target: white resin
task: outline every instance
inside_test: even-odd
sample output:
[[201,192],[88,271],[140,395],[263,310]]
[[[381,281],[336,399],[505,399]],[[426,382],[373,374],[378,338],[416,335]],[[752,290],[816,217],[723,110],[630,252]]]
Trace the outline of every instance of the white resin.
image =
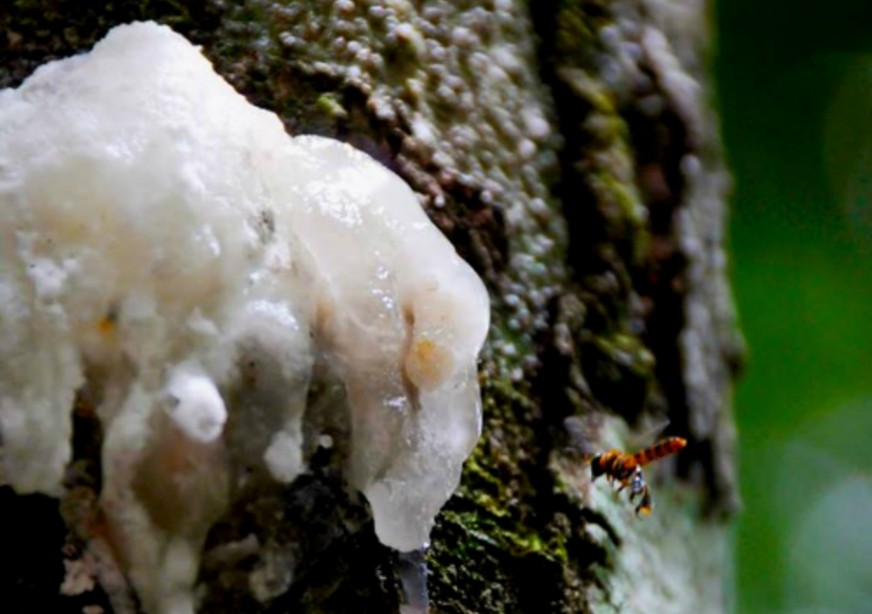
[[178,429],[191,439],[201,443],[215,442],[222,433],[227,416],[225,405],[213,381],[206,376],[189,372],[183,366],[171,375],[167,389],[170,398],[168,412]]
[[[347,479],[368,498],[381,542],[405,552],[425,545],[436,514],[458,484],[461,467],[480,433],[480,402],[475,363],[489,324],[489,304],[484,285],[424,214],[405,182],[364,154],[332,139],[287,136],[277,116],[250,105],[217,75],[196,48],[166,27],[145,23],[117,27],[89,53],[42,66],[19,89],[0,91],[0,426],[4,477],[19,491],[58,494],[69,455],[74,394],[83,384],[100,391],[98,413],[105,427],[103,503],[125,565],[149,612],[191,612],[197,557],[208,527],[226,509],[233,454],[243,453],[280,481],[290,482],[304,469],[302,423],[313,364],[321,360],[345,386],[352,430]],[[235,407],[229,395],[249,373],[247,357],[256,357],[257,398]]]

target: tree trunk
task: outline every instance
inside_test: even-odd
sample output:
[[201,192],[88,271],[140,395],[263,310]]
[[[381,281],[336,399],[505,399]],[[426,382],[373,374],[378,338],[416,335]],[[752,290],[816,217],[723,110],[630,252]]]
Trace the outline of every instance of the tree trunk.
[[[169,0],[113,2],[97,8],[68,0],[19,0],[1,9],[0,87],[15,87],[41,63],[88,49],[114,25],[149,18],[169,25],[200,46],[220,74],[254,103],[279,114],[291,134],[315,133],[347,140],[390,167],[414,188],[427,212],[487,283],[492,299],[492,328],[481,366],[485,431],[464,472],[461,487],[439,516],[427,557],[431,612],[711,612],[726,609],[730,559],[725,516],[737,506],[733,461],[732,378],[742,357],[725,270],[725,175],[706,72],[709,26],[703,0],[386,1],[306,0],[183,3]],[[403,600],[402,582],[415,562],[378,544],[363,500],[344,487],[335,457],[314,458],[309,472],[291,485],[241,499],[210,534],[201,568],[202,612],[390,612]],[[61,501],[1,489],[4,611],[110,612],[111,577],[72,590],[74,576],[89,577],[88,524],[99,490],[99,426],[77,417],[74,463],[80,470]],[[653,442],[645,425],[669,420],[668,431],[690,441],[677,460],[648,471],[656,507],[649,517],[636,517],[631,504],[606,484],[592,481],[571,425],[588,424],[586,447],[630,449]]]

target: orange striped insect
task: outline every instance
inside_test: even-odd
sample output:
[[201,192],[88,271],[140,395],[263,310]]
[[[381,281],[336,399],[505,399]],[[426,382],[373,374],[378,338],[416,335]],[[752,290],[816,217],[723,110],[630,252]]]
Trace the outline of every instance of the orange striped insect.
[[669,437],[661,442],[632,454],[625,453],[615,449],[590,457],[591,472],[593,481],[604,474],[611,483],[616,482],[620,484],[618,492],[629,486],[630,498],[631,503],[639,498],[639,502],[635,509],[637,514],[647,515],[651,512],[653,505],[649,487],[645,482],[642,472],[642,467],[652,462],[681,451],[686,445],[686,439],[679,437]]

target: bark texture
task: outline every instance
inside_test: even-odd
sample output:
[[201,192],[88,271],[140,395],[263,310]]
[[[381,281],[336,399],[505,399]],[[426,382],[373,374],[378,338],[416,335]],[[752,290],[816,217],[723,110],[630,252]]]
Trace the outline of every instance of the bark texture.
[[[487,282],[493,299],[493,326],[481,368],[485,417],[483,438],[466,467],[461,488],[440,516],[427,557],[432,612],[714,612],[725,608],[724,581],[730,570],[724,516],[737,506],[733,461],[732,380],[742,355],[727,281],[724,248],[726,179],[706,75],[709,29],[704,0],[545,0],[225,1],[133,0],[90,5],[66,0],[15,0],[0,9],[0,87],[15,87],[41,63],[85,50],[116,24],[147,18],[166,23],[201,46],[218,71],[255,104],[277,112],[291,134],[315,133],[350,141],[393,169],[415,189],[429,215]],[[336,455],[323,451],[312,458],[311,471],[290,486],[244,493],[210,535],[201,569],[202,612],[391,612],[399,608],[402,560],[376,542],[364,501],[343,485]],[[92,533],[100,487],[99,424],[73,407],[76,429],[75,456],[63,501],[0,490],[4,602],[25,604],[18,611],[82,612],[85,606],[137,608],[122,578],[102,569]],[[668,416],[670,432],[688,437],[688,451],[649,474],[657,507],[650,518],[636,518],[625,498],[590,480],[563,422],[573,415],[595,426],[591,446],[629,447],[627,432]]]

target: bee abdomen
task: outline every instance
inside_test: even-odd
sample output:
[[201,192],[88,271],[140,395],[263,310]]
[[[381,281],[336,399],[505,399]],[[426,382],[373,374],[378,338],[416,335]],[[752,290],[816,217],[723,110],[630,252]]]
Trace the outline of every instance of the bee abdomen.
[[635,455],[636,460],[640,465],[644,465],[669,455],[676,453],[684,448],[687,442],[684,438],[678,437],[670,437],[649,448],[642,450]]

